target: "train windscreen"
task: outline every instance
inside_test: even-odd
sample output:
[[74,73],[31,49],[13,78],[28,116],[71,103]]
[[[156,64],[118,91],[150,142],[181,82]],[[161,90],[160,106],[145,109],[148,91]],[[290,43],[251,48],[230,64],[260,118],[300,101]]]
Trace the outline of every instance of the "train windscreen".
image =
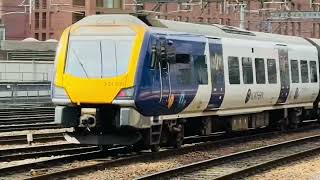
[[114,77],[125,74],[128,70],[128,66],[131,58],[134,41],[134,36],[95,36],[97,37],[89,36],[71,36],[69,42],[68,52],[66,65],[65,72],[74,76],[84,78],[103,78]]

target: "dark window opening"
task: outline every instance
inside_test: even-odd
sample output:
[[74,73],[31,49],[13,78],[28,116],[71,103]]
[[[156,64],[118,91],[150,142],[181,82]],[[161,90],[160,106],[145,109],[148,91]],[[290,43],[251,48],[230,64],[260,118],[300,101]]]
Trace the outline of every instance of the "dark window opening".
[[207,68],[206,59],[205,55],[200,55],[196,56],[193,56],[194,60],[194,64],[196,80],[197,80],[198,84],[208,84],[208,73]]
[[42,15],[42,28],[45,29],[46,29],[47,25],[47,19],[46,12],[43,12]]
[[256,76],[256,80],[257,84],[265,84],[265,70],[264,59],[262,58],[256,58],[255,60]]
[[318,81],[317,78],[317,71],[316,62],[314,61],[310,61],[310,73],[311,83],[316,83]]
[[276,84],[277,82],[277,78],[276,63],[275,59],[267,59],[267,64],[268,76],[268,80],[269,84]]
[[39,20],[40,22],[39,16],[39,12],[36,12],[35,15],[35,29],[39,29]]
[[253,74],[252,59],[248,57],[243,57],[242,60],[243,77],[243,80],[244,84],[253,84]]
[[232,57],[228,57],[228,61],[229,77],[229,83],[232,84],[240,84],[240,77],[239,66],[239,62],[238,57],[234,57],[230,56]]
[[298,62],[297,60],[291,60],[291,79],[292,83],[299,83],[299,72],[298,65],[299,67]]
[[302,83],[309,83],[309,79],[308,66],[308,62],[305,60],[301,60],[300,63],[301,75]]
[[73,6],[85,6],[85,0],[73,0]]
[[73,18],[72,16],[73,20],[73,23],[75,23],[84,18],[85,16],[85,12],[77,12],[73,13]]
[[[173,65],[176,67],[177,73],[177,84],[185,86],[194,84],[193,77],[191,61],[191,55],[187,54],[176,54],[176,63]],[[172,66],[170,63],[170,67]]]

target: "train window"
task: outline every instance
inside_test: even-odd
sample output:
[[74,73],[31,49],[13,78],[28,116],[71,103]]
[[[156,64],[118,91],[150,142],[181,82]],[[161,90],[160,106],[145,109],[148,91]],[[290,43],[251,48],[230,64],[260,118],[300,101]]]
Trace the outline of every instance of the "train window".
[[229,78],[229,83],[232,84],[240,84],[240,78],[239,65],[239,61],[238,57],[229,56],[228,59]]
[[264,59],[262,58],[255,58],[255,62],[256,74],[256,80],[257,84],[265,84],[265,70]]
[[253,72],[252,63],[252,59],[248,57],[242,57],[242,62],[243,76],[243,80],[244,84],[253,84]]
[[314,83],[318,81],[317,78],[317,71],[316,62],[314,61],[310,61],[310,74],[311,82]]
[[305,60],[301,60],[300,63],[301,75],[302,83],[308,83],[309,81],[308,65],[307,61]]
[[298,66],[298,61],[296,60],[292,60],[290,61],[291,67],[291,75],[292,83],[299,83],[299,72],[298,68],[299,64]]
[[177,84],[181,85],[186,86],[194,84],[194,80],[192,70],[192,56],[189,54],[176,54],[176,62],[172,64],[170,64],[170,68],[172,66],[171,70],[172,72],[175,68],[177,71]]
[[277,82],[277,78],[276,63],[275,59],[267,59],[267,64],[268,76],[268,80],[269,84],[276,84]]
[[196,80],[197,80],[198,84],[208,84],[208,74],[206,60],[206,56],[204,55],[195,55],[193,56],[194,60],[194,64]]

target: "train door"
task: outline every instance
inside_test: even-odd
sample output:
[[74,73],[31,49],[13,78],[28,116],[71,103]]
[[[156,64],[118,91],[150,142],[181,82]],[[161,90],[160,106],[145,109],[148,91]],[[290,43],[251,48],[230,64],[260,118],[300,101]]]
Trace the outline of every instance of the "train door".
[[284,104],[286,101],[287,100],[290,89],[289,71],[288,56],[288,47],[285,45],[276,45],[278,50],[279,60],[280,81],[280,83],[281,87],[279,97],[277,101],[277,104]]
[[220,107],[224,98],[225,90],[224,67],[223,60],[223,56],[222,52],[223,52],[221,39],[215,39],[209,38],[209,54],[210,54],[209,58],[211,75],[211,83],[212,87],[210,100],[207,109],[218,108]]
[[168,45],[169,41],[165,36],[160,35],[158,38],[159,40],[158,50],[160,58],[159,65],[160,85],[160,90],[159,103],[169,109],[170,109],[173,103],[172,84],[172,76],[170,66],[170,62],[166,60],[161,60],[162,59],[167,59],[168,54],[169,52],[167,51],[174,51],[174,44],[170,44],[170,48]]

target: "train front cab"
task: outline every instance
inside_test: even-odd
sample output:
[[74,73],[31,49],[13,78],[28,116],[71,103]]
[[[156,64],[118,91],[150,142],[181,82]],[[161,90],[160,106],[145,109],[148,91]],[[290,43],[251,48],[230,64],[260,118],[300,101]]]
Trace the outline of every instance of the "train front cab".
[[[146,27],[142,25],[114,25],[106,26],[78,25],[76,24],[65,30],[61,38],[57,51],[55,63],[55,76],[52,85],[52,101],[56,105],[55,122],[60,124],[64,127],[74,127],[76,131],[66,136],[70,142],[90,144],[132,144],[140,138],[138,133],[130,129],[130,126],[137,126],[137,120],[141,119],[138,113],[131,107],[134,106],[134,92],[136,71],[141,48],[143,43]],[[124,130],[119,132],[119,128]]]

